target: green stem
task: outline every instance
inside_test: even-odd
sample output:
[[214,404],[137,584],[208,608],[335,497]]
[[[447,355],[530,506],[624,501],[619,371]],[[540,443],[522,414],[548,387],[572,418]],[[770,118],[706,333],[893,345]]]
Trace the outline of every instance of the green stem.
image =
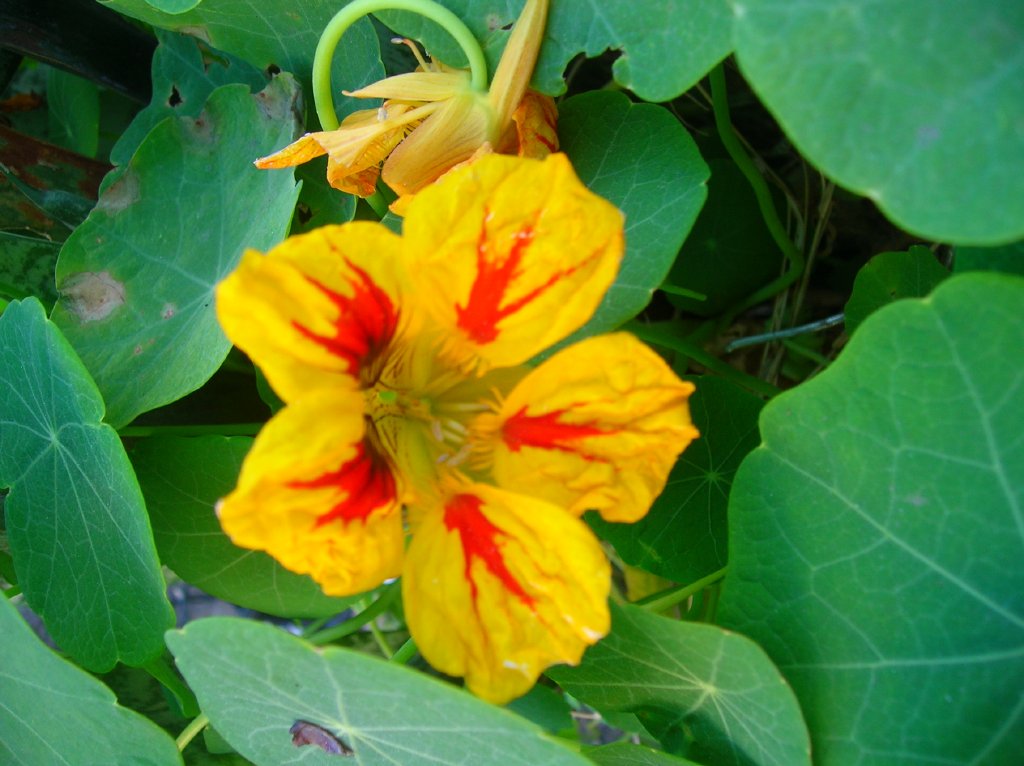
[[712,372],[754,392],[771,398],[780,393],[780,389],[761,379],[747,374],[735,368],[706,351],[699,345],[689,340],[666,332],[654,326],[631,321],[625,328],[641,339],[651,344],[658,345],[685,355]]
[[755,195],[760,212],[773,239],[787,260],[787,269],[782,275],[758,290],[729,312],[731,318],[783,291],[799,279],[804,269],[804,258],[802,252],[794,245],[776,211],[769,186],[743,147],[732,124],[729,112],[724,66],[721,62],[710,72],[710,81],[714,116],[719,136],[731,158],[747,179]]
[[397,664],[406,664],[415,656],[417,649],[414,639],[410,637],[391,657],[390,661]]
[[369,629],[377,645],[385,659],[390,660],[395,653],[387,641],[383,633],[377,625],[375,620],[371,620],[368,624]]
[[266,423],[251,423],[208,425],[152,426],[125,426],[117,432],[122,437],[179,436],[224,435],[222,436],[256,435]]
[[323,130],[335,130],[340,124],[334,109],[331,88],[331,64],[335,50],[345,32],[358,19],[368,14],[384,10],[408,11],[422,16],[436,23],[448,32],[465,53],[471,72],[471,87],[483,93],[487,88],[487,65],[482,49],[470,30],[456,15],[446,8],[431,0],[354,0],[342,8],[330,21],[321,36],[315,54],[312,74],[313,92],[317,114]]
[[169,693],[174,696],[180,708],[183,717],[189,717],[196,716],[201,712],[195,695],[185,682],[181,679],[172,667],[165,656],[161,655],[142,668],[166,688]]
[[209,718],[205,713],[201,713],[181,732],[176,741],[178,751],[182,753],[188,745],[209,723]]
[[732,341],[725,348],[726,354],[741,348],[789,338],[830,328],[844,322],[844,313],[839,313],[826,318],[802,325],[757,335],[749,336]]
[[677,586],[637,602],[637,605],[650,612],[661,612],[673,607],[685,601],[695,594],[725,577],[728,567],[724,567],[695,582],[684,586]]
[[372,621],[378,616],[389,609],[398,591],[397,582],[387,588],[371,605],[361,612],[343,623],[314,633],[306,638],[311,644],[320,645],[332,642],[356,632]]

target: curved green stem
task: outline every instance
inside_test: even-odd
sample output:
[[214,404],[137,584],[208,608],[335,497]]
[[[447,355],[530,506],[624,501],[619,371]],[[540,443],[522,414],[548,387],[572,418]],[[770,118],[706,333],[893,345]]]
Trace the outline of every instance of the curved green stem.
[[176,743],[178,751],[182,753],[187,746],[209,723],[209,717],[204,713],[200,713],[194,720],[190,722],[177,738]]
[[417,648],[414,639],[410,637],[391,657],[390,661],[397,664],[407,664],[417,652]]
[[724,70],[724,64],[720,63],[710,72],[710,80],[713,111],[719,136],[731,158],[747,179],[755,195],[759,209],[771,236],[788,261],[787,269],[781,276],[761,288],[728,313],[731,317],[780,293],[799,279],[805,267],[803,253],[794,245],[777,213],[766,181],[744,149],[735,131],[730,118]]
[[324,629],[306,637],[307,641],[315,645],[327,644],[358,631],[381,614],[389,609],[399,590],[397,582],[387,587],[376,600],[360,613],[347,620],[339,625]]
[[312,73],[313,94],[318,117],[323,130],[335,130],[339,123],[333,104],[330,77],[331,64],[335,50],[342,36],[355,21],[368,14],[384,10],[408,11],[422,16],[436,23],[447,31],[461,47],[467,58],[471,73],[471,86],[482,93],[487,87],[487,65],[482,49],[470,30],[453,12],[431,0],[354,0],[344,7],[331,19],[321,36],[315,54]]
[[641,606],[645,611],[660,612],[675,606],[723,578],[728,570],[726,566],[691,584],[675,587],[654,595],[637,603],[636,606]]

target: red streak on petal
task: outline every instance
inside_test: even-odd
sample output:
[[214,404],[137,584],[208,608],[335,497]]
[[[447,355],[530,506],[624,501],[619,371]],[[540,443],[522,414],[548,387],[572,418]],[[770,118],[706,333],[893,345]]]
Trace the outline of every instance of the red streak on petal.
[[478,594],[477,586],[471,574],[471,568],[474,558],[482,561],[490,573],[500,581],[506,590],[532,609],[535,601],[523,588],[506,566],[497,538],[504,533],[487,519],[481,510],[482,501],[477,496],[462,494],[455,496],[445,507],[444,523],[448,530],[459,532],[465,561],[464,576],[470,585],[472,597],[475,604]]
[[505,421],[502,432],[503,438],[510,451],[517,452],[524,446],[569,451],[577,451],[573,445],[564,443],[589,437],[614,433],[616,431],[603,429],[595,425],[586,423],[578,424],[561,422],[560,418],[567,413],[566,409],[556,410],[543,415],[531,416],[526,414],[525,406]]
[[534,138],[545,146],[549,151],[553,152],[557,151],[557,144],[544,136],[538,133],[534,135]]
[[323,474],[315,479],[289,482],[289,486],[296,489],[335,488],[345,495],[326,513],[317,517],[316,528],[339,519],[345,524],[355,521],[365,521],[377,509],[394,503],[397,497],[395,482],[387,463],[369,446],[364,442],[357,445],[355,456],[337,469]]
[[305,337],[346,362],[348,373],[355,375],[362,369],[370,365],[381,354],[395,334],[398,322],[398,314],[388,294],[375,283],[365,271],[346,260],[346,264],[352,273],[353,295],[347,297],[329,288],[309,275],[305,278],[335,305],[339,316],[334,321],[335,331],[333,336],[320,336],[297,322],[292,325]]

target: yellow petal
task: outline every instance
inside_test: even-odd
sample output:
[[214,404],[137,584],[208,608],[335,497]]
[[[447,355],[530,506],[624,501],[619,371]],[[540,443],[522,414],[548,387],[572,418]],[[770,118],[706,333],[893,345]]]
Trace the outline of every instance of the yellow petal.
[[289,238],[265,255],[252,250],[245,253],[237,269],[218,285],[216,293],[218,319],[229,338],[255,361],[282,399],[292,401],[305,392],[321,388],[355,386],[360,379],[372,379],[383,362],[399,327],[398,238],[379,224],[360,222],[322,228],[304,235]]
[[531,79],[542,41],[548,9],[548,0],[527,0],[509,38],[490,85],[489,96],[502,130],[510,121],[514,112],[522,100]]
[[527,375],[505,399],[499,413],[480,415],[471,427],[475,453],[488,455],[496,483],[510,489],[529,488],[529,492],[578,514],[590,509],[598,509],[607,521],[630,522],[643,517],[662,490],[678,455],[699,434],[691,423],[687,399],[695,387],[679,379],[655,352],[626,332],[589,338],[555,354]]
[[258,159],[254,163],[258,169],[278,169],[302,164],[326,153],[327,149],[323,145],[320,140],[327,133],[308,133],[283,149],[271,155]]
[[412,72],[389,77],[355,91],[345,92],[348,96],[360,98],[381,98],[402,101],[427,102],[444,100],[465,92],[469,87],[470,82],[469,73],[459,70],[428,72]]
[[609,628],[607,602],[611,571],[597,540],[585,525],[559,508],[538,500],[480,484],[465,485],[440,506],[425,512],[414,532],[403,577],[404,602],[408,624],[422,654],[432,666],[450,675],[464,676],[469,689],[486,700],[501,704],[528,691],[544,668],[557,663],[578,663],[586,646],[595,643]]
[[417,194],[408,207],[404,227],[406,259],[417,275],[418,297],[436,322],[449,330],[454,342],[491,364],[504,366],[522,363],[579,328],[589,319],[617,273],[623,250],[623,216],[614,206],[586,189],[578,180],[566,156],[557,154],[540,161],[490,154],[445,176],[439,182]]
[[329,595],[349,595],[365,591],[400,573],[404,542],[397,486],[389,468],[366,435],[361,392],[322,389],[283,409],[262,429],[243,465],[237,488],[217,506],[220,521],[225,531],[238,546],[266,551],[289,570],[312,576]]
[[466,91],[441,103],[436,111],[415,128],[395,149],[384,164],[382,178],[399,195],[413,194],[432,182],[455,165],[468,159],[482,144],[495,138],[493,114],[485,99],[477,93]]
[[501,153],[515,153],[523,157],[541,159],[558,150],[557,119],[557,108],[553,99],[529,89],[513,114],[514,144],[507,149],[502,148]]

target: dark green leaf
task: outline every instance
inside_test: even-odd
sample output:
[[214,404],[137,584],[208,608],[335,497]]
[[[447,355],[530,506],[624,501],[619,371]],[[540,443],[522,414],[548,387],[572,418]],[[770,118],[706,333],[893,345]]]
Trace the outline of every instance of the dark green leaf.
[[869,315],[891,302],[902,299],[923,297],[929,294],[938,284],[949,276],[949,271],[942,266],[928,248],[915,246],[906,252],[889,252],[876,255],[857,273],[850,299],[845,306],[845,326],[848,334],[852,334]]
[[182,762],[173,740],[154,724],[141,715],[118,705],[110,689],[90,675],[57,656],[38,639],[6,598],[0,597],[0,631],[5,646],[0,655],[0,677],[3,681],[3,702],[0,706],[0,763],[31,766],[48,764],[138,764],[142,766],[179,766]]
[[[555,95],[564,92],[563,72],[576,55],[598,56],[607,49],[624,51],[612,67],[616,82],[644,99],[657,102],[671,100],[697,83],[715,64],[730,53],[732,20],[725,0],[663,0],[645,5],[641,14],[632,3],[585,0],[570,3],[551,1],[544,43],[532,83],[543,92]],[[441,2],[464,20],[484,47],[493,71],[513,24],[524,3],[501,0],[445,0]],[[447,64],[464,66],[465,59],[452,39],[438,27],[408,13],[380,12],[381,19],[400,33],[423,41],[428,51]]]
[[501,766],[553,766],[557,764],[580,766],[587,761],[518,717],[480,701],[465,692],[403,666],[389,664],[364,654],[333,647],[318,649],[270,625],[225,618],[199,620],[167,636],[168,644],[214,726],[236,750],[259,766],[279,766],[302,758],[304,763],[333,764],[338,760],[307,745],[300,751],[292,744],[289,729],[298,720],[319,726],[354,750],[355,762],[367,765],[465,763]]
[[693,583],[725,566],[727,559],[726,509],[733,476],[746,454],[759,444],[757,417],[763,405],[761,400],[725,380],[705,376],[691,379],[698,388],[690,400],[691,416],[701,435],[681,456],[670,474],[666,488],[643,519],[632,524],[615,524],[603,521],[597,514],[589,514],[587,520],[599,536],[613,544],[617,553],[626,563],[680,583]]
[[47,101],[49,109],[49,137],[52,142],[85,156],[95,158],[99,141],[99,98],[97,86],[89,81],[59,69],[50,68],[47,74]]
[[760,419],[764,445],[749,455],[737,475],[730,503],[730,566],[718,614],[724,624],[745,632],[764,646],[791,682],[806,712],[818,766],[861,766],[932,763],[1017,764],[1024,749],[1024,702],[1019,681],[1024,675],[1024,518],[1024,406],[1024,365],[1019,364],[1024,343],[1024,279],[1007,275],[973,274],[947,279],[927,299],[896,302],[866,319],[835,364],[815,378],[770,402]]
[[673,305],[700,316],[713,316],[722,312],[780,274],[782,255],[767,229],[749,183],[733,162],[725,159],[708,160],[711,172],[708,188],[708,198],[672,267],[666,282],[673,286],[704,295],[703,300],[669,294],[668,299]]
[[299,201],[292,224],[291,233],[296,234],[310,231],[323,225],[344,223],[353,219],[356,206],[356,197],[337,190],[330,186],[326,179],[326,156],[300,165],[296,170],[296,174],[302,185]]
[[82,223],[95,204],[93,201],[63,189],[38,189],[25,183],[1,164],[0,171],[9,182],[43,213],[72,230]]
[[958,0],[882,0],[866,3],[825,0],[734,0],[736,51],[742,71],[802,154],[839,184],[872,198],[891,219],[911,232],[933,239],[969,244],[997,244],[1024,237],[1024,161],[1020,129],[1024,116],[1024,4],[1014,1],[963,3]]
[[291,77],[278,76],[256,97],[242,84],[217,88],[200,118],[169,118],[152,130],[114,183],[105,190],[95,210],[65,243],[58,262],[57,282],[61,297],[53,315],[92,373],[107,403],[107,421],[118,427],[141,413],[175,400],[203,384],[217,369],[231,346],[217,325],[213,302],[213,287],[234,267],[244,248],[268,249],[284,237],[298,193],[290,174],[257,171],[251,159],[288,142],[298,128],[293,111],[297,89]]
[[590,189],[618,206],[626,214],[626,252],[618,277],[590,322],[574,337],[582,337],[613,329],[642,311],[666,275],[706,198],[709,171],[690,135],[667,110],[653,104],[632,104],[624,94],[601,91],[587,93],[565,100],[560,109],[559,132],[563,151],[569,156],[579,177]]
[[42,616],[56,643],[88,669],[107,670],[119,660],[129,664],[143,664],[163,651],[163,631],[173,624],[173,614],[164,594],[164,585],[138,485],[117,434],[101,422],[104,404],[86,371],[56,327],[47,321],[40,303],[32,299],[9,305],[0,318],[0,483],[11,488],[5,503],[7,533],[20,584],[32,608]]
[[1016,274],[1024,276],[1024,240],[1000,247],[988,248],[962,246],[956,248],[953,269],[956,273],[971,271],[996,271]]
[[612,632],[587,652],[581,665],[575,668],[561,666],[550,669],[547,674],[577,698],[601,710],[636,712],[649,729],[663,732],[664,741],[672,741],[673,749],[708,766],[725,765],[791,766],[810,765],[810,750],[805,726],[792,691],[761,649],[748,639],[710,625],[670,620],[629,605],[612,606]]
[[547,731],[554,734],[572,729],[573,721],[569,707],[561,692],[538,683],[525,695],[509,703],[505,707],[509,710],[541,727]]
[[286,617],[315,617],[333,615],[345,610],[355,599],[327,598],[310,578],[287,571],[266,553],[236,547],[219,527],[214,508],[217,501],[234,489],[241,463],[253,440],[247,437],[167,437],[144,438],[130,452],[148,508],[161,561],[184,580],[225,601],[270,614]]
[[0,264],[0,297],[15,298],[34,296],[47,305],[52,306],[58,298],[54,281],[54,271],[61,245],[46,239],[41,239],[0,231],[0,249],[3,253],[3,258]]

